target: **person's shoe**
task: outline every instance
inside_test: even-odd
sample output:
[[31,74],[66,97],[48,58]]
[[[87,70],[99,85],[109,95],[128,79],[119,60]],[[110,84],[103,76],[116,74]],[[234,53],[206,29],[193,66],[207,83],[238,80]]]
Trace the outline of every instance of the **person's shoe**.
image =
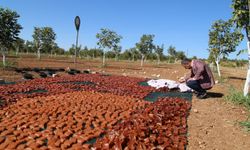
[[197,97],[199,93],[198,92],[193,90],[192,92],[193,92]]
[[203,99],[207,98],[207,93],[200,93],[202,94],[198,94],[197,97],[199,99]]

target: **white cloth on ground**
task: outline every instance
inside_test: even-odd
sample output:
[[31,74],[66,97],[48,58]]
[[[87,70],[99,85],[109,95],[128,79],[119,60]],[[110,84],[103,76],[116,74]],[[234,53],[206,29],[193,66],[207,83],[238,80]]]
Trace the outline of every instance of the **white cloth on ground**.
[[176,81],[165,79],[161,79],[153,80],[154,79],[150,80],[147,82],[149,86],[155,87],[157,89],[164,87],[166,87],[170,89],[179,88],[180,90],[180,92],[184,92],[191,91],[191,89],[185,84],[187,83],[180,83]]

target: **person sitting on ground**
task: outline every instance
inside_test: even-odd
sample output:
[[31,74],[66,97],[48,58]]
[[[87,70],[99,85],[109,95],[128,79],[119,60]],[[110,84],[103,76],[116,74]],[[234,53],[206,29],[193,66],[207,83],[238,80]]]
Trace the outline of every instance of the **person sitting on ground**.
[[214,84],[215,84],[213,75],[211,70],[206,63],[200,60],[195,60],[185,59],[181,61],[182,66],[186,69],[191,69],[191,73],[189,76],[180,78],[179,81],[180,82],[186,82],[187,86],[194,90],[195,93],[196,91],[197,97],[197,98],[202,99],[206,98],[207,97],[207,93],[206,90],[208,90],[212,88]]

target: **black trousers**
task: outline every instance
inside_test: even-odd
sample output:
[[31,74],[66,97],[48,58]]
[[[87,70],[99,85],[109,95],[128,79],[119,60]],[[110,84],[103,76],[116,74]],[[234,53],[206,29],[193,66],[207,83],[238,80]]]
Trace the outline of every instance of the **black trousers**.
[[187,86],[194,90],[195,91],[199,93],[197,94],[203,94],[207,91],[203,89],[200,84],[199,81],[195,80],[191,80],[187,82],[186,81]]

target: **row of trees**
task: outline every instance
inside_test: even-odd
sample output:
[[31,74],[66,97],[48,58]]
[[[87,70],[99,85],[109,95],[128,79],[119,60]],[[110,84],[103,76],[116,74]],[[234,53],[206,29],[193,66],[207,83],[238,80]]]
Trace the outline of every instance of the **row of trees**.
[[[166,58],[163,54],[164,49],[164,45],[159,46],[153,43],[155,35],[142,35],[139,42],[135,44],[133,48],[126,50],[122,53],[122,48],[120,43],[122,36],[113,31],[109,29],[101,29],[100,33],[95,34],[98,40],[97,44],[100,48],[95,48],[89,49],[85,46],[82,50],[80,45],[76,51],[76,46],[73,44],[71,48],[67,51],[59,47],[55,41],[56,39],[56,34],[51,27],[34,27],[33,36],[33,41],[25,41],[17,36],[22,28],[17,21],[20,16],[16,12],[6,9],[1,8],[0,10],[1,16],[0,20],[1,26],[1,39],[0,43],[1,49],[3,56],[3,63],[5,67],[5,56],[7,49],[10,50],[15,51],[17,56],[19,52],[26,53],[36,53],[39,61],[42,53],[53,55],[61,54],[72,55],[76,55],[80,57],[103,57],[103,65],[105,65],[105,58],[107,53],[109,57],[115,57],[116,61],[120,55],[122,58],[134,60],[140,57],[141,61],[141,66],[143,66],[144,61],[148,58],[153,59],[157,58],[159,64],[161,59]],[[186,57],[183,51],[176,51],[175,47],[171,46],[168,48],[169,62],[171,58],[178,59],[182,59]]]
[[[174,46],[170,46],[166,49],[167,53],[166,55],[163,53],[164,49],[164,45],[160,45],[162,46],[156,46],[154,50],[152,52],[145,54],[146,58],[144,60],[148,59],[151,60],[156,60],[157,58],[157,64],[159,64],[161,60],[162,61],[166,61],[169,63],[175,62],[182,59],[187,57],[183,51],[177,51],[175,47]],[[133,48],[125,49],[122,53],[121,47],[118,49],[114,49],[106,51],[105,56],[108,58],[115,58],[116,62],[119,59],[135,61],[136,60],[141,59],[141,55],[137,49],[135,47]],[[20,42],[15,46],[9,50],[15,52],[17,56],[19,52],[20,53],[24,53],[29,54],[33,53],[37,54],[37,49],[33,41],[25,41],[19,38]],[[88,58],[88,59],[92,58],[103,57],[103,50],[100,48],[89,48],[86,46],[82,49],[80,45],[77,50],[77,56],[80,58]],[[74,44],[67,50],[58,47],[57,44],[53,44],[53,45],[52,49],[45,49],[41,48],[39,53],[41,53],[53,56],[54,55],[67,55],[67,56],[71,55],[75,55],[75,48],[76,46]]]
[[[148,53],[146,58],[150,60],[157,60],[158,65],[160,60],[168,61],[170,63],[175,62],[184,58],[186,58],[186,56],[184,52],[182,51],[177,51],[175,47],[173,46],[171,46],[167,49],[168,53],[169,54],[165,55],[163,53],[163,48],[158,48],[153,51],[155,52],[150,53]],[[125,50],[123,51],[125,52],[117,51],[106,51],[105,55],[107,59],[108,58],[115,58],[116,62],[118,59],[134,61],[140,59],[141,59],[141,55],[138,50],[135,49],[137,48],[130,48]],[[92,58],[103,57],[103,50],[99,48],[89,48],[85,46],[82,50],[81,48],[76,52],[80,55],[77,56],[80,58]],[[64,53],[66,55],[74,55],[75,45],[72,45],[72,46],[69,50]],[[169,51],[174,53],[174,55],[170,55]],[[156,52],[157,50],[160,52]]]
[[[141,37],[139,42],[134,45],[136,46],[124,52],[124,53],[132,56],[133,61],[134,60],[136,55],[139,54],[141,58],[141,66],[143,66],[144,61],[151,55],[154,53],[157,56],[158,64],[160,63],[160,60],[163,56],[164,46],[163,44],[160,46],[153,43],[155,35],[151,34],[145,34]],[[116,61],[118,58],[118,56],[121,52],[122,48],[119,44],[122,37],[115,32],[111,30],[107,29],[101,29],[101,32],[96,34],[98,41],[97,45],[99,45],[99,47],[103,49],[103,65],[105,65],[105,53],[107,53],[107,51],[111,50],[115,55]],[[182,51],[176,51],[175,47],[171,46],[168,48],[168,52],[170,56],[178,59],[179,58],[181,59],[186,58],[185,53]]]

